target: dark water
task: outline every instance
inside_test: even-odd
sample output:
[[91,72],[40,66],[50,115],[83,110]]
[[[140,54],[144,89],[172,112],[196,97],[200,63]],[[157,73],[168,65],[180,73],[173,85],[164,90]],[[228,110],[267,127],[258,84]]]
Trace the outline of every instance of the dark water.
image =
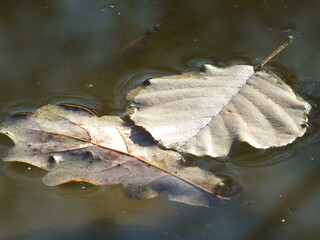
[[[310,115],[310,127],[306,135],[287,147],[265,150],[257,150],[244,146],[232,157],[216,161],[208,158],[191,160],[196,164],[228,178],[232,201],[218,209],[195,207],[168,201],[165,195],[154,199],[138,201],[127,199],[119,186],[101,187],[79,184],[56,187],[46,187],[41,181],[44,171],[21,163],[9,164],[0,162],[0,239],[217,239],[320,239],[320,159],[319,114],[318,105],[320,101],[320,2],[315,0],[296,1],[284,0],[241,0],[225,1],[159,0],[155,1],[131,0],[112,1],[94,0],[37,0],[0,0],[0,112],[2,116],[21,111],[33,111],[44,104],[64,102],[84,105],[100,114],[119,114],[124,110],[126,93],[149,77],[192,70],[204,63],[210,63],[221,66],[243,63],[257,64],[291,34],[296,38],[292,45],[268,64],[268,68],[276,72],[302,96],[312,104],[313,110]],[[147,38],[144,45],[142,41],[123,51],[118,52],[130,42],[142,36],[148,27],[158,24],[166,14],[168,19],[159,27],[159,32]],[[9,144],[4,138],[0,138],[0,151],[6,149]]]

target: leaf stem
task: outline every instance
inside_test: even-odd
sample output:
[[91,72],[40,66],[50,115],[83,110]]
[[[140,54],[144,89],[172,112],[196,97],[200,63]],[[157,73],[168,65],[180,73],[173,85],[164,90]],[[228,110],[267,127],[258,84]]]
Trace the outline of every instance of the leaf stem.
[[292,36],[288,36],[287,40],[268,56],[259,64],[254,68],[255,70],[256,71],[260,69],[267,63],[275,56],[278,54],[291,43],[294,37]]

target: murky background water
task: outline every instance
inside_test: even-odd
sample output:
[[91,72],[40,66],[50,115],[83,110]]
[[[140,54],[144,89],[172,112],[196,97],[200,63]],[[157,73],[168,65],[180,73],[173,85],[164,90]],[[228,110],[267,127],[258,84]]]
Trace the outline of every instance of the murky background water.
[[[320,78],[320,2],[309,0],[257,0],[203,1],[187,0],[120,0],[50,0],[0,0],[0,112],[2,116],[21,111],[33,111],[44,104],[64,102],[84,105],[99,114],[119,114],[125,109],[125,94],[148,77],[191,71],[205,62],[221,66],[243,63],[256,65],[290,35],[296,37],[292,45],[268,64],[268,68],[276,72],[313,106],[308,133],[289,146],[277,149],[256,150],[244,145],[233,157],[216,161],[208,158],[193,159],[194,163],[229,179],[231,202],[218,209],[195,207],[168,201],[165,194],[155,199],[135,201],[125,198],[120,186],[100,187],[83,184],[72,184],[56,187],[47,187],[40,181],[45,171],[20,163],[11,164],[0,162],[0,239],[198,239],[320,239],[320,147],[319,126]],[[159,28],[159,32],[125,49],[127,44],[144,35],[147,28],[161,22],[167,14],[167,19]],[[0,137],[0,151],[4,151],[9,145],[5,138]]]

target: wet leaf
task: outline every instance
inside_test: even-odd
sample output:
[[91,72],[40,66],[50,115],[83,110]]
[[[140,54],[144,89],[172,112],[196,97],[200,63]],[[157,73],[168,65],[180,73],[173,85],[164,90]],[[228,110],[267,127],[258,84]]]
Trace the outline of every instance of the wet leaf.
[[123,184],[126,195],[134,199],[142,199],[155,197],[164,191],[168,192],[168,196],[170,200],[201,206],[214,206],[226,201],[223,197],[216,196],[215,189],[223,181],[211,173],[196,167],[187,167],[183,165],[181,155],[174,151],[160,149],[149,135],[133,126],[127,125],[118,117],[109,116],[97,117],[79,108],[48,105],[31,114],[18,114],[4,120],[0,125],[0,133],[7,135],[14,141],[15,146],[9,150],[7,156],[2,159],[7,162],[17,161],[28,163],[48,171],[43,180],[46,185],[53,186],[72,181],[83,181],[98,185]]
[[127,98],[130,102],[131,108],[126,112],[136,125],[143,127],[164,147],[200,156],[207,155],[214,157],[224,156],[232,153],[241,142],[246,142],[257,148],[265,148],[282,146],[290,143],[305,133],[307,124],[307,114],[310,107],[308,103],[297,97],[290,87],[281,80],[278,76],[271,72],[263,69],[256,70],[250,65],[238,65],[225,68],[220,68],[210,65],[205,65],[198,71],[177,75],[150,79],[144,87],[139,87],[128,94]]

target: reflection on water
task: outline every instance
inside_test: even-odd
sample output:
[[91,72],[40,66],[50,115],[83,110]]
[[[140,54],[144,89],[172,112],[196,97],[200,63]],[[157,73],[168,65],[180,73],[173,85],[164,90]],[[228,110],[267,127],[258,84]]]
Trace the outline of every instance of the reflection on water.
[[246,146],[248,147],[243,147],[239,149],[239,152],[234,156],[230,156],[230,160],[234,165],[242,167],[264,167],[279,163],[279,162],[288,160],[291,157],[295,155],[295,150],[291,147],[285,147],[273,149],[266,149],[268,150],[260,149],[253,149],[252,147]]
[[89,109],[98,115],[102,110],[102,104],[94,96],[85,94],[67,94],[67,93],[63,95],[53,94],[49,96],[42,99],[37,103],[32,102],[26,103],[27,102],[21,103],[22,102],[16,103],[20,100],[4,104],[3,108],[0,111],[2,116],[7,115],[7,116],[15,114],[21,112],[28,112],[32,113],[38,108],[44,105],[49,104],[61,104],[65,103],[83,106]]
[[[221,66],[240,64],[257,64],[283,41],[287,35],[294,35],[295,41],[266,67],[277,73],[301,96],[312,103],[308,133],[289,146],[266,150],[257,150],[243,144],[236,154],[227,158],[214,160],[209,158],[188,159],[187,164],[200,166],[226,178],[225,194],[231,196],[232,201],[218,209],[209,209],[194,207],[168,201],[165,194],[155,199],[136,201],[125,197],[120,186],[100,187],[83,184],[74,184],[47,188],[41,181],[44,171],[21,163],[5,163],[0,160],[0,239],[8,237],[12,239],[107,239],[318,239],[320,185],[319,130],[320,76],[318,68],[320,61],[319,2],[311,0],[301,1],[255,1],[251,0],[213,1],[204,0],[199,4],[192,0],[176,1],[161,0],[155,1],[132,0],[116,1],[99,0],[95,1],[86,0],[72,1],[1,0],[0,5],[0,117],[22,111],[33,111],[45,104],[63,102],[82,105],[101,115],[106,114],[121,114],[126,106],[125,94],[150,77],[172,74],[193,70],[205,63]],[[144,34],[147,28],[160,22],[164,15],[171,9],[170,15],[157,32],[148,38],[146,44],[138,43],[120,53],[121,48]],[[0,137],[0,155],[12,144],[6,138]],[[180,41],[172,41],[173,37]]]

